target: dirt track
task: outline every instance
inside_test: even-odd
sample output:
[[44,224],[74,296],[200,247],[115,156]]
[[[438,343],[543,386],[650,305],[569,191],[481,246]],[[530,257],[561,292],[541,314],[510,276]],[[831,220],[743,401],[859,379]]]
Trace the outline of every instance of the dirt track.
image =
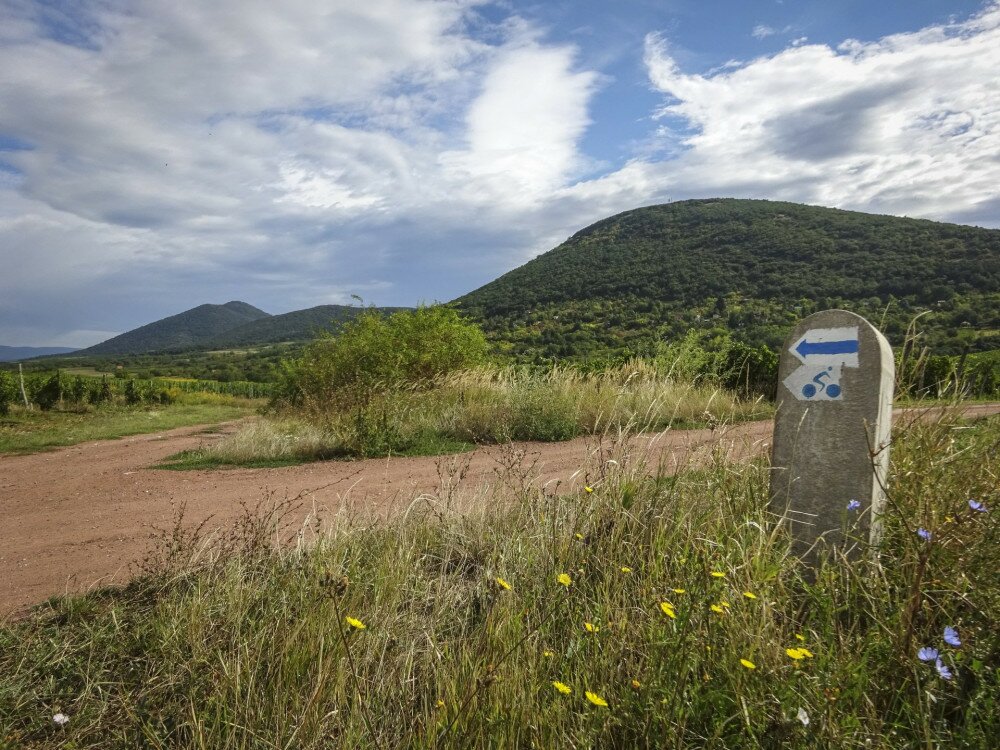
[[[510,448],[481,448],[465,456],[378,459],[352,462],[331,461],[283,468],[177,472],[149,468],[167,456],[219,438],[197,427],[110,441],[92,442],[44,453],[0,459],[0,617],[14,613],[54,595],[127,580],[130,564],[140,560],[150,547],[155,530],[171,527],[180,504],[186,504],[186,522],[197,523],[211,516],[210,526],[225,525],[239,515],[242,502],[254,504],[272,495],[279,499],[303,496],[306,511],[326,518],[344,510],[389,514],[408,505],[419,494],[440,495],[450,487],[468,495],[498,481],[498,471],[512,455]],[[635,447],[654,466],[661,462],[668,471],[700,459],[718,445],[735,459],[758,455],[767,449],[773,427],[768,420],[714,430],[673,431],[635,438]],[[514,445],[520,465],[540,484],[561,481],[563,491],[584,485],[581,467],[596,467],[601,460],[594,437],[554,444],[526,443]],[[967,407],[968,417],[1000,413],[1000,404]]]

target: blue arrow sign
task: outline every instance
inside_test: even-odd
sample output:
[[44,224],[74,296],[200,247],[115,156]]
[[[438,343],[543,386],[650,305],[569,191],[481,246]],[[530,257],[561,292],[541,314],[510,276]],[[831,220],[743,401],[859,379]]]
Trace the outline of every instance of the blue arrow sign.
[[794,350],[803,358],[813,355],[831,355],[856,354],[859,349],[859,343],[857,339],[849,340],[811,342],[807,340],[802,340]]

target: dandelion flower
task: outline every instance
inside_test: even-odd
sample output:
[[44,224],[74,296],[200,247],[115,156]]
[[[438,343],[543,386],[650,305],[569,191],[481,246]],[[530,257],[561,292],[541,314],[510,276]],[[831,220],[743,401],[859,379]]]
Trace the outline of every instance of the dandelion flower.
[[804,647],[798,647],[798,651],[804,656],[808,658],[813,658],[814,654],[808,649]]
[[969,507],[974,511],[983,513],[988,512],[988,509],[985,504],[986,503],[980,502],[970,498],[968,502]]
[[740,660],[741,665],[746,668],[751,670],[756,669],[756,665],[751,661],[742,657]]
[[566,587],[570,587],[572,580],[569,575],[565,573],[562,573],[557,576],[557,581],[561,584]]
[[607,701],[597,694],[590,691],[585,691],[585,696],[590,702],[596,706],[603,707],[608,707]]
[[720,601],[719,604],[723,607],[728,609],[732,606],[726,601]]
[[710,610],[718,614],[724,614],[724,608],[717,604],[710,605]]
[[589,486],[585,486],[584,488],[585,492],[589,493],[593,493],[593,488]]
[[501,588],[508,591],[512,589],[511,585],[507,581],[500,577],[496,577],[496,582]]
[[635,679],[631,680],[631,685],[634,690],[638,690],[641,688],[641,684],[639,680]]
[[789,657],[796,661],[800,661],[806,658],[806,656],[801,649],[797,648],[788,648],[784,651]]
[[957,647],[962,646],[960,638],[956,629],[950,626],[945,627],[943,637],[946,643],[952,646]]
[[620,569],[622,573],[626,573],[627,574],[632,572],[632,568],[627,566],[622,566]]
[[69,722],[70,718],[69,716],[63,713],[59,712],[54,715],[52,719],[54,723],[60,726],[65,726]]
[[673,588],[672,591],[676,594],[682,594],[686,593],[686,589],[682,588]]
[[929,647],[923,647],[918,650],[918,657],[921,661],[930,662],[938,659],[939,653],[937,649]]
[[755,594],[749,591],[744,591],[743,594],[744,597],[751,600],[754,600],[758,598]]
[[543,651],[543,656],[546,657],[552,657],[554,656],[554,652],[550,650],[547,649]]
[[599,627],[590,622],[584,622],[584,626],[587,631],[591,633],[595,633],[599,632]]
[[802,635],[797,633],[793,636],[801,642],[805,642],[806,638]]
[[582,541],[584,538],[584,536],[580,533],[576,533],[575,536],[576,539]]
[[849,511],[854,511],[860,508],[861,504],[857,499],[851,499],[845,508]]
[[366,629],[367,626],[360,620],[353,617],[348,616],[344,618],[348,625],[358,630]]
[[672,604],[664,601],[665,602],[660,602],[659,606],[662,612],[667,616],[672,619],[677,619],[675,611]]
[[436,703],[436,707],[440,709],[440,708],[444,708],[446,705],[444,701],[440,699],[438,699]]
[[938,658],[935,663],[935,667],[940,677],[945,680],[951,680],[953,675],[949,668],[944,664],[940,658]]
[[925,541],[930,541],[932,537],[932,533],[926,529],[920,526],[916,532],[919,537]]
[[711,571],[710,575],[715,578],[722,579],[726,577],[725,573],[724,572],[716,571]]
[[559,681],[553,681],[552,684],[559,692],[563,694],[568,695],[572,693],[571,687]]

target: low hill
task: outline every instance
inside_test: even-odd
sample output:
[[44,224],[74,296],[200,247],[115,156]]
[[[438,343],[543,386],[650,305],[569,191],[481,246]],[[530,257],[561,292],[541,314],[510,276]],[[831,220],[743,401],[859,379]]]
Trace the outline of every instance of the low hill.
[[17,347],[0,345],[0,362],[14,362],[42,356],[66,354],[76,351],[76,349],[63,347]]
[[603,220],[585,228],[554,249],[451,303],[481,324],[502,349],[522,359],[610,357],[654,352],[659,342],[684,336],[690,329],[727,329],[744,342],[779,347],[794,321],[819,309],[844,308],[860,313],[882,327],[895,345],[901,343],[908,323],[917,315],[927,343],[939,353],[1000,348],[1000,231],[988,229],[762,200],[713,199],[685,201],[636,209]]
[[[338,305],[322,305],[302,310],[258,319],[231,329],[213,338],[206,344],[209,348],[222,349],[243,347],[264,344],[308,340],[314,337],[318,331],[335,329],[344,323],[353,319],[366,308]],[[406,308],[377,308],[378,311],[389,314]]]
[[232,301],[222,305],[205,304],[127,332],[96,345],[76,352],[77,355],[124,355],[197,348],[228,331],[250,322],[271,317],[268,313],[244,302]]

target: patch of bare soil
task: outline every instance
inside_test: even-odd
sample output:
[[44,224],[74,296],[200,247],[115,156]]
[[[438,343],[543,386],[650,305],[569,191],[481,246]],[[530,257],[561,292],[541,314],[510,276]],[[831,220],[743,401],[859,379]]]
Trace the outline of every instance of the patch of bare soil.
[[[282,468],[174,472],[154,467],[167,456],[216,440],[236,427],[230,423],[220,430],[192,427],[110,441],[92,442],[32,455],[0,457],[0,616],[14,614],[53,595],[127,581],[131,567],[148,553],[156,531],[172,527],[182,504],[185,508],[185,523],[195,525],[208,519],[207,528],[224,527],[240,515],[245,504],[299,497],[304,501],[293,522],[302,523],[307,517],[330,518],[341,512],[390,515],[409,506],[418,495],[486,497],[485,489],[513,470],[539,486],[560,482],[560,491],[572,491],[593,480],[611,445],[592,436],[562,443],[530,443],[486,447],[458,456],[377,459],[358,461],[329,461]],[[764,454],[770,445],[772,422],[760,421],[711,429],[672,431],[632,438],[632,453],[668,473],[702,462],[716,450],[737,461]],[[1000,413],[1000,405],[978,405],[965,408],[967,417]]]

